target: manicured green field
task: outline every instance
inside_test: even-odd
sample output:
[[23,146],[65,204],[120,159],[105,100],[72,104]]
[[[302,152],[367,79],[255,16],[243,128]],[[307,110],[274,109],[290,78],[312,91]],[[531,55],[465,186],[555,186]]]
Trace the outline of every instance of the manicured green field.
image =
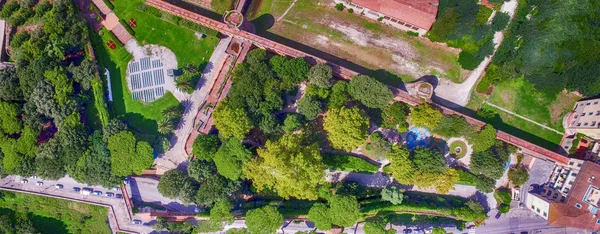
[[[130,127],[141,133],[158,135],[156,121],[163,118],[162,111],[170,107],[179,105],[179,101],[170,93],[166,93],[165,96],[151,103],[145,103],[133,100],[126,82],[126,70],[128,62],[133,58],[125,48],[119,47],[113,49],[107,48],[106,43],[110,38],[106,30],[102,29],[102,35],[95,33],[91,35],[98,62],[101,67],[109,69],[111,76],[111,83],[114,101],[107,104],[115,117],[126,120]],[[138,6],[145,3],[140,0],[129,0],[127,1],[114,1],[115,12],[120,18],[128,20],[132,18],[136,21],[135,38],[141,45],[150,44],[161,45],[173,51],[177,58],[179,66],[189,63],[197,65],[203,64],[210,58],[218,40],[216,32],[208,30],[203,32],[207,37],[199,41],[192,30],[172,23],[156,16],[138,10]],[[173,17],[164,13],[162,17]]]
[[107,208],[80,203],[34,195],[8,192],[0,192],[2,198],[0,201],[0,214],[7,214],[11,217],[18,213],[25,213],[38,232],[51,234],[74,233],[111,233],[106,221],[107,217]]

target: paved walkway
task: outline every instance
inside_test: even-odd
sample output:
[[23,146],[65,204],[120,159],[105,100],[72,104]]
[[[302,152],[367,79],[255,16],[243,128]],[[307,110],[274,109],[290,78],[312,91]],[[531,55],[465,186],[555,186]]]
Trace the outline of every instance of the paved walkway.
[[181,163],[187,161],[187,155],[185,151],[185,145],[187,137],[190,133],[190,131],[195,131],[193,124],[196,114],[202,103],[200,103],[208,93],[215,79],[215,73],[218,72],[215,66],[225,59],[227,47],[232,38],[228,37],[220,40],[209,60],[207,65],[204,70],[201,78],[198,83],[194,92],[189,99],[183,101],[185,108],[184,114],[179,123],[176,130],[171,139],[171,148],[163,155],[161,155],[154,161],[159,175],[170,169],[176,168]]
[[291,4],[281,16],[277,18],[276,22],[277,22],[281,21],[294,6],[298,0],[294,0]]
[[[437,87],[436,87],[434,95],[442,100],[438,100],[447,105],[461,106],[465,106],[468,104],[472,90],[475,85],[484,72],[487,67],[490,64],[493,54],[484,59],[477,68],[473,70],[467,79],[462,83],[458,84],[446,79],[441,79]],[[517,6],[517,0],[510,0],[509,2],[505,2],[501,8],[501,12],[506,12],[510,15],[513,16]],[[494,44],[494,54],[504,38],[503,31],[499,32],[495,32],[493,38]]]
[[502,111],[510,114],[527,121],[535,124],[543,128],[554,132],[560,135],[566,134],[563,132],[561,132],[542,124],[523,116],[513,112],[504,108],[491,103],[486,101],[483,102],[483,103],[493,107]]

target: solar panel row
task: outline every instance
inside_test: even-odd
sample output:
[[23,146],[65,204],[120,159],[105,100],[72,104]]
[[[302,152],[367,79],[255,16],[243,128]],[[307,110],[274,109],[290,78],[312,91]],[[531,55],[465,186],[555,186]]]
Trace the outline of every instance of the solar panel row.
[[130,84],[131,90],[136,90],[141,88],[141,83],[140,74],[135,74],[130,76]]
[[143,84],[143,88],[147,88],[148,87],[153,86],[153,80],[152,73],[151,71],[147,71],[142,73],[141,72]]
[[129,64],[129,72],[131,73],[138,72],[140,70],[139,63],[140,62],[133,62]]
[[164,66],[163,65],[161,61],[162,60],[153,60],[152,63],[152,68],[156,68]]
[[164,70],[163,69],[153,70],[154,79],[154,83],[157,85],[161,85],[165,83],[164,72]]
[[150,57],[147,57],[140,59],[141,69],[143,70],[147,70],[151,68],[150,59]]
[[133,92],[132,95],[132,99],[135,100],[141,100],[146,102],[150,102],[155,100],[165,95],[164,87],[155,87],[157,88],[152,88]]

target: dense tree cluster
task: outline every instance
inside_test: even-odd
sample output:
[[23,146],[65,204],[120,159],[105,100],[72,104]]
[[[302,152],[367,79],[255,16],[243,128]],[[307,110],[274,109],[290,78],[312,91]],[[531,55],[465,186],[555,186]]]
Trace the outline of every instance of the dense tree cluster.
[[435,129],[442,120],[444,115],[438,110],[431,106],[427,104],[423,104],[416,107],[411,111],[410,116],[410,122],[417,126],[426,127],[430,129]]
[[487,24],[488,17],[492,14],[492,10],[484,6],[478,4],[476,0],[455,1],[449,0],[441,0],[439,4],[438,13],[438,17],[428,34],[429,39],[435,42],[446,42],[449,46],[463,49],[459,55],[459,62],[463,69],[473,70],[482,62],[484,58],[492,54],[494,50],[494,44],[492,40],[494,31],[491,26]]
[[139,173],[153,164],[153,149],[149,143],[140,140],[121,123],[110,124],[103,129],[90,124],[94,116],[82,116],[88,108],[96,108],[90,104],[93,83],[102,87],[101,81],[95,76],[96,66],[86,55],[86,46],[89,41],[86,23],[77,13],[77,9],[70,0],[44,1],[23,0],[25,1],[7,1],[0,11],[0,17],[6,19],[13,26],[43,22],[42,27],[35,27],[31,30],[21,30],[14,35],[10,45],[12,50],[11,60],[15,61],[16,67],[8,67],[0,72],[0,146],[1,156],[0,171],[4,174],[15,174],[24,176],[37,175],[45,179],[58,179],[67,174],[82,183],[111,187],[119,184],[123,176]]
[[598,8],[597,1],[591,0],[578,1],[576,5],[567,1],[548,2],[541,0],[532,0],[519,4],[515,18],[509,26],[503,42],[500,46],[490,65],[482,82],[486,85],[480,89],[486,89],[489,85],[509,79],[515,79],[524,76],[536,89],[554,96],[566,88],[572,91],[578,91],[585,96],[592,96],[600,93],[600,86],[597,85],[600,80],[599,71],[600,56],[598,58],[596,51],[600,50],[600,35],[596,33],[599,27],[600,15],[597,10]]
[[355,99],[359,101],[367,107],[372,108],[377,108],[382,109],[389,105],[393,99],[393,95],[391,91],[382,83],[371,77],[363,75],[359,75],[354,77],[349,83],[348,89],[348,93]]
[[322,230],[330,230],[333,226],[346,227],[351,227],[360,217],[360,206],[356,198],[352,196],[343,196],[338,195],[328,198],[328,206],[322,203],[315,203],[309,211],[308,216],[309,220],[315,223],[316,227]]
[[288,199],[292,197],[299,199],[317,200],[317,185],[324,183],[324,167],[318,145],[314,143],[307,145],[301,143],[305,141],[302,135],[296,135],[286,134],[276,142],[267,141],[265,148],[258,149],[258,157],[244,167],[244,174],[252,181],[254,186],[259,190],[270,189],[276,191],[279,196]]
[[369,121],[362,110],[355,108],[350,108],[340,107],[342,108],[330,109],[324,119],[323,127],[327,133],[328,140],[334,148],[350,151],[355,148],[364,143],[367,138],[369,125]]
[[250,233],[263,234],[268,234],[275,233],[278,228],[283,224],[283,216],[279,212],[276,207],[272,206],[267,206],[261,208],[250,210],[246,213],[246,217],[245,222]]

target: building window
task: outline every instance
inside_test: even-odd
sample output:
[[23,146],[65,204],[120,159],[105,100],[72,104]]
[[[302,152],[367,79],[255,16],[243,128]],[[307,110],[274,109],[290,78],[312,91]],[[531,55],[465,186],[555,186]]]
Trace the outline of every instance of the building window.
[[543,216],[546,217],[547,217],[547,212],[543,212]]
[[586,115],[586,113],[582,113],[581,115],[582,117]]
[[576,166],[580,168],[581,166],[582,168],[582,164],[580,163]]
[[600,102],[597,101],[593,103],[595,104],[593,105],[596,105]]
[[417,30],[420,28],[414,27],[413,27],[410,29]]
[[395,23],[399,21],[396,19],[391,19],[391,21]]
[[588,115],[593,115],[593,112],[589,112]]
[[585,104],[587,105],[588,106],[592,103],[589,102]]
[[581,126],[581,123],[577,123],[577,126]]
[[574,162],[569,162],[569,165],[572,166],[574,165]]
[[385,16],[384,18],[385,20],[389,20],[392,19],[388,16]]
[[571,176],[575,176],[573,177],[577,176],[577,173],[572,173]]
[[406,24],[404,22],[398,21],[398,24],[404,26]]
[[569,183],[567,184],[572,185],[573,183],[573,181],[569,181]]
[[596,224],[600,224],[600,220],[599,218],[596,222]]
[[581,209],[582,207],[582,205],[578,203],[574,206],[576,206],[576,208]]
[[597,111],[596,114],[596,116],[600,116],[600,111]]
[[534,210],[535,210],[535,206],[533,205],[531,205],[531,209]]
[[585,121],[584,126],[588,126],[588,122],[586,122]]
[[597,122],[595,121],[594,120],[591,124],[591,126],[595,126]]
[[405,26],[410,28],[411,27],[413,26],[409,24],[405,24]]

